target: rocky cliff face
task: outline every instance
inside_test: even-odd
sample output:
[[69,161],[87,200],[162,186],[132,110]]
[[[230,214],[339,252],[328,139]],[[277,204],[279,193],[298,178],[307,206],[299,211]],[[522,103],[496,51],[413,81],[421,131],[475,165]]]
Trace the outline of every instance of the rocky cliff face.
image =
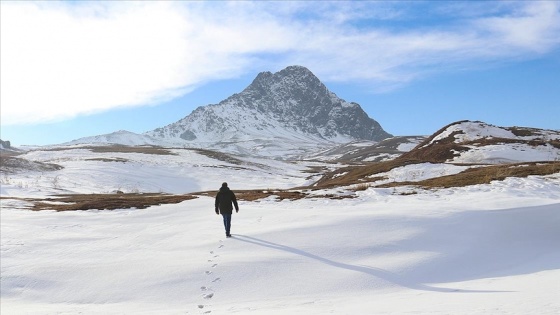
[[217,104],[200,107],[176,123],[145,133],[152,137],[169,140],[184,140],[191,143],[226,143],[248,141],[253,145],[259,141],[284,141],[318,143],[343,143],[359,139],[379,141],[392,136],[383,130],[379,123],[369,117],[358,104],[348,102],[339,98],[332,92],[309,70],[300,66],[291,66],[276,73],[261,72],[246,89]]

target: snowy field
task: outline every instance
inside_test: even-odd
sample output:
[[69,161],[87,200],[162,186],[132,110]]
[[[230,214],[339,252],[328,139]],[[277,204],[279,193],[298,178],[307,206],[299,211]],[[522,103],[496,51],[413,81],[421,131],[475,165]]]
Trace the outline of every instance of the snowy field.
[[228,181],[232,186],[240,189],[267,188],[289,188],[312,183],[311,174],[303,172],[309,167],[324,164],[311,162],[301,163],[254,158],[245,158],[234,163],[226,160],[221,160],[207,156],[195,150],[183,149],[168,149],[173,155],[113,152],[96,153],[80,147],[57,151],[38,150],[27,152],[19,157],[32,161],[46,163],[53,163],[63,166],[63,170],[47,172],[26,172],[3,174],[0,178],[2,185],[2,196],[44,196],[52,194],[73,193],[113,193],[118,190],[127,193],[166,193],[179,194],[218,189],[223,181]]
[[[232,238],[225,238],[221,217],[214,214],[213,198],[207,197],[143,209],[98,210],[63,212],[23,210],[21,197],[45,197],[65,193],[161,192],[179,194],[216,189],[226,180],[232,189],[279,189],[311,184],[318,177],[309,170],[339,167],[319,162],[292,162],[255,158],[230,158],[187,149],[171,149],[171,155],[118,152],[96,152],[84,146],[61,150],[35,150],[19,156],[34,162],[55,163],[65,168],[56,171],[5,173],[0,177],[1,189],[0,234],[1,314],[457,314],[560,314],[560,174],[509,179],[484,185],[434,190],[406,187],[386,189],[372,188],[354,193],[343,188],[312,192],[311,196],[356,194],[356,198],[346,199],[311,198],[279,201],[272,197],[254,202],[240,201],[240,213],[233,215]],[[469,166],[422,163],[403,166],[375,176],[385,177],[384,181],[417,181],[461,172]],[[517,158],[513,146],[502,146],[502,150],[473,151],[471,158]],[[529,161],[541,157],[532,151]]]
[[[400,196],[398,189],[370,189],[358,192],[358,198],[337,200],[323,198],[276,201],[272,198],[254,202],[240,202],[241,211],[233,216],[232,238],[226,239],[220,217],[213,212],[213,198],[204,197],[175,204],[113,211],[33,212],[14,208],[18,203],[1,201],[1,314],[560,314],[560,175],[543,177],[515,178],[486,185],[428,191],[416,190],[417,194]],[[26,189],[3,184],[2,196],[16,195]],[[282,177],[276,176],[266,185],[275,186],[275,178],[282,185]],[[231,189],[246,188],[238,181]]]

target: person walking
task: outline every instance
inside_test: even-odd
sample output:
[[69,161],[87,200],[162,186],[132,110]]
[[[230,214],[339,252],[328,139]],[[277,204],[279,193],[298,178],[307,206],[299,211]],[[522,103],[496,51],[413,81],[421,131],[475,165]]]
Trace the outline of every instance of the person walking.
[[217,215],[222,214],[226,235],[226,237],[231,237],[230,230],[231,232],[231,219],[234,205],[237,214],[238,211],[239,213],[239,209],[235,194],[229,189],[228,185],[225,181],[222,186],[216,196],[215,201],[215,211]]

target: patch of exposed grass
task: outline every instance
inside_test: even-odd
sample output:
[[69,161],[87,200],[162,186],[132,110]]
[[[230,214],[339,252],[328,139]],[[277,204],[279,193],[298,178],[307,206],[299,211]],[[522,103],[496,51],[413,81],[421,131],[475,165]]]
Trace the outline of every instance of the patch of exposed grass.
[[120,158],[88,158],[90,159],[86,159],[86,161],[93,161],[110,162],[120,162],[125,163],[129,161],[128,159]]
[[428,145],[415,147],[415,149],[403,154],[399,159],[412,160],[434,163],[443,163],[460,155],[460,152],[464,152],[471,149],[461,144],[454,143],[456,133],[452,133],[450,136],[435,143]]
[[371,185],[372,184],[362,183],[357,185],[352,189],[355,191],[364,191],[371,187]]
[[300,191],[271,190],[249,190],[247,191],[242,191],[236,192],[236,194],[240,200],[252,201],[269,197],[274,196],[276,200],[280,201],[285,199],[292,200],[297,200],[306,197],[306,194]]
[[549,140],[548,143],[554,147],[558,149],[560,149],[560,140]]
[[[234,192],[238,200],[249,201],[253,201],[267,198],[273,196],[279,201],[286,199],[293,200],[303,199],[308,195],[305,193],[300,191],[278,190],[235,190]],[[218,191],[210,191],[206,192],[196,193],[199,195],[203,195],[211,197],[215,197]]]
[[194,148],[196,149],[190,149],[200,154],[208,157],[214,159],[232,164],[236,165],[240,165],[245,163],[241,160],[224,153],[216,151],[204,149]]
[[88,148],[95,153],[136,153],[156,155],[178,155],[168,149],[157,146],[135,146],[115,145],[110,146],[102,146],[98,147],[94,146]]
[[26,159],[13,156],[5,156],[3,155],[0,160],[0,171],[4,173],[14,173],[22,171],[54,171],[63,169],[63,167],[57,164],[40,162],[32,161]]
[[197,196],[189,195],[144,194],[75,194],[71,195],[61,195],[56,198],[36,199],[24,199],[34,204],[31,209],[36,211],[43,210],[68,211],[79,210],[89,210],[93,209],[104,210],[127,209],[131,208],[144,209],[151,206],[165,204],[170,204],[179,203],[185,200],[195,199]]
[[137,146],[115,145],[109,145],[105,146],[91,146],[69,147],[52,148],[48,149],[41,149],[47,151],[61,151],[79,149],[85,149],[95,153],[136,153],[158,155],[177,155],[177,154],[165,148],[157,146]]
[[512,132],[515,136],[522,137],[536,136],[540,135],[539,130],[534,128],[523,127],[519,127],[515,126],[514,127],[504,128]]
[[[330,194],[318,195],[314,194],[312,195],[304,191],[296,190],[235,190],[234,192],[238,200],[249,201],[255,201],[271,197],[274,197],[276,201],[289,200],[297,200],[305,198],[318,198],[339,199],[354,198],[354,195],[340,195]],[[215,197],[218,191],[209,191],[207,192],[196,193],[196,195],[202,195],[211,197]]]

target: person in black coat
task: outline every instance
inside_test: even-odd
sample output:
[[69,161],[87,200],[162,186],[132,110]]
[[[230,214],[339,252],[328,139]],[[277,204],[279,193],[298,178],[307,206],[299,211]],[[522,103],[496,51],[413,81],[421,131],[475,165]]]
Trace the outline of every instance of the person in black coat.
[[226,237],[231,237],[230,231],[231,229],[231,219],[234,205],[236,212],[239,212],[239,209],[235,194],[229,189],[228,185],[225,181],[216,196],[215,201],[215,211],[217,215],[222,214],[223,218],[226,235]]

